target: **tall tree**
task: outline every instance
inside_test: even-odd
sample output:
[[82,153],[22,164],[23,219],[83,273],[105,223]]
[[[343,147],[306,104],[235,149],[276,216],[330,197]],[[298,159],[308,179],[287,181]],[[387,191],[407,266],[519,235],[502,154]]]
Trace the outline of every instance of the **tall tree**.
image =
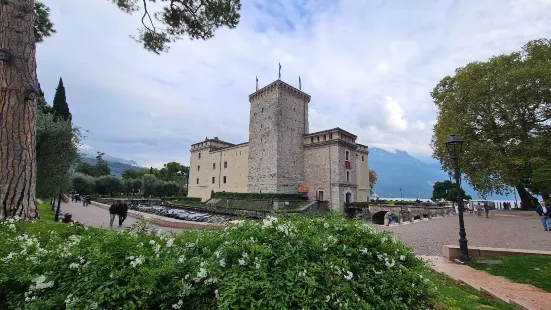
[[[431,200],[435,201],[435,202],[443,200],[448,201],[456,201],[457,197],[457,192],[455,183],[451,182],[447,180],[442,182],[435,182],[433,186],[433,191]],[[461,187],[461,194],[464,199],[470,200],[473,198],[469,195],[466,195],[465,191]]]
[[95,166],[85,162],[80,162],[76,167],[75,172],[83,174],[94,177],[96,176],[96,170]]
[[374,192],[374,187],[377,182],[378,178],[378,176],[375,170],[373,169],[369,169],[369,178],[370,194],[372,195]]
[[66,98],[66,93],[62,78],[60,78],[56,90],[53,101],[53,111],[56,116],[66,121],[68,120],[70,121],[72,117],[70,112]]
[[111,173],[108,163],[103,158],[104,153],[100,152],[97,152],[95,170],[95,176],[98,177],[106,175],[110,175]]
[[531,178],[533,171],[551,158],[551,150],[548,146],[551,141],[551,80],[551,41],[544,39],[528,42],[520,52],[496,56],[485,62],[475,62],[456,70],[455,75],[441,80],[432,93],[437,110],[437,117],[432,140],[433,156],[441,161],[446,169],[451,168],[452,164],[444,143],[448,136],[454,133],[464,138],[466,144],[460,158],[461,169],[465,172],[467,181],[479,192],[484,195],[493,193],[504,194],[512,186],[518,191],[522,207],[527,208],[534,208],[538,201],[529,193],[535,191]]
[[38,96],[36,101],[37,103],[37,107],[38,111],[43,113],[47,114],[52,112],[52,107],[47,104],[45,97],[45,95],[40,86],[40,82],[38,85]]
[[[17,215],[27,218],[34,214],[36,198],[36,105],[35,101],[38,87],[36,71],[36,44],[55,32],[46,6],[34,0],[0,1],[0,49],[7,51],[9,56],[0,61],[0,75],[2,83],[0,90],[0,142],[0,203],[0,218]],[[169,43],[187,36],[191,39],[208,39],[214,36],[214,32],[219,28],[225,26],[232,28],[236,27],[239,21],[240,0],[195,1],[191,0],[159,0],[164,3],[162,11],[151,15],[146,4],[158,2],[154,0],[142,0],[143,8],[138,7],[139,0],[110,0],[125,12],[132,13],[143,10],[141,18],[144,26],[136,38],[147,50],[157,53],[167,50]],[[159,23],[160,27],[154,24]]]
[[36,152],[37,168],[37,196],[47,198],[57,196],[61,190],[67,190],[70,184],[69,170],[79,158],[78,147],[82,138],[80,131],[77,127],[73,127],[70,121],[55,121],[54,115],[45,113],[38,111]]

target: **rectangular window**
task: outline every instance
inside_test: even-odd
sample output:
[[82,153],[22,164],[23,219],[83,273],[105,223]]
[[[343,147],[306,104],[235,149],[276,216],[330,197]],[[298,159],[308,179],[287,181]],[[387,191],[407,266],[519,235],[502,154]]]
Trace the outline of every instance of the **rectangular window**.
[[318,143],[320,141],[320,137],[318,136],[316,138]]
[[326,141],[327,139],[326,140],[326,135],[324,134],[323,136],[323,140]]
[[361,156],[362,159],[362,163],[364,160],[364,155],[362,155],[362,158]]
[[199,184],[199,178],[196,179],[196,184]]
[[227,161],[225,161],[224,164],[224,168],[227,168]]
[[345,160],[349,160],[349,151],[345,151]]
[[325,191],[322,190],[318,191],[318,199],[316,200],[320,201],[324,201],[324,192]]
[[212,177],[212,184],[216,183],[215,182],[215,177]]
[[223,182],[225,185],[226,181],[226,176],[223,176]]
[[311,143],[315,142],[314,141],[314,137],[311,137]]
[[332,134],[329,134],[329,139],[333,139]]
[[350,181],[350,171],[346,171],[346,180],[349,181]]
[[217,169],[216,168],[216,163],[213,163],[213,170]]

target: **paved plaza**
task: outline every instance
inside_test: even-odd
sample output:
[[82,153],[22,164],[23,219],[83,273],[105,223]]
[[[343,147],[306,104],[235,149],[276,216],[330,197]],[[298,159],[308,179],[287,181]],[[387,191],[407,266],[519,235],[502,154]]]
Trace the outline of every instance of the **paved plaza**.
[[[75,203],[71,202],[67,203],[62,202],[61,207],[63,212],[72,214],[74,220],[88,226],[109,229],[109,224],[110,216],[108,211],[98,207],[91,205],[84,207],[83,208],[82,203]],[[140,221],[136,219],[128,216],[123,224],[122,229],[127,228]],[[159,229],[165,231],[172,231],[177,232],[182,231],[181,229],[165,227],[149,224],[155,229]],[[118,217],[116,217],[114,223],[113,229],[118,229]]]
[[[544,231],[539,217],[535,211],[491,211],[488,220],[484,215],[474,218],[472,214],[464,214],[465,226],[469,246],[506,248],[540,250],[551,250],[551,232]],[[459,245],[459,223],[458,216],[449,216],[449,217],[426,220],[415,223],[387,227],[377,226],[377,230],[385,230],[393,232],[396,238],[412,246],[418,255],[441,256],[443,245]]]

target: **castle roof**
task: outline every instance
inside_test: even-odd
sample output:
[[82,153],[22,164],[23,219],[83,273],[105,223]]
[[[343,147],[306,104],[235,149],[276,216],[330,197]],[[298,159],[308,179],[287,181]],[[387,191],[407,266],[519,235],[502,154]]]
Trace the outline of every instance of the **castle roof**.
[[310,102],[311,98],[311,96],[300,90],[286,83],[279,79],[275,81],[262,88],[261,88],[257,91],[249,95],[249,101],[250,101],[274,89],[275,88],[282,88],[293,93],[307,102]]

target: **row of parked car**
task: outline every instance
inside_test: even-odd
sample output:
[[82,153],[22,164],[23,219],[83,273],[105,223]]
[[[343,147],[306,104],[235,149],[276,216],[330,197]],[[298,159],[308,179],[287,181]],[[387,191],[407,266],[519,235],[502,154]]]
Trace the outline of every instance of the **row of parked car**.
[[227,222],[232,220],[231,218],[213,214],[193,212],[188,210],[176,209],[166,206],[156,206],[142,205],[131,205],[129,209],[141,212],[145,212],[167,217],[183,220],[200,222],[215,223],[220,223]]

